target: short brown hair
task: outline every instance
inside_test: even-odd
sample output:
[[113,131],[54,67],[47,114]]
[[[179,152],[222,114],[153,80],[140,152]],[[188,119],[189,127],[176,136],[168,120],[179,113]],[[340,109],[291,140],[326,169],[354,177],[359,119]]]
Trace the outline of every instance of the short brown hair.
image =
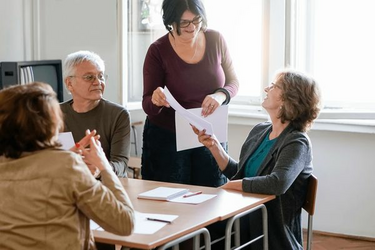
[[61,146],[55,138],[57,130],[61,130],[63,127],[62,115],[56,95],[51,86],[47,84],[39,82],[35,82],[25,85],[15,85],[4,89],[0,91],[0,156],[4,156],[10,158],[19,158],[23,152],[32,152],[48,148],[55,148]]
[[281,99],[282,97],[283,105],[279,114],[280,122],[290,121],[293,127],[294,127],[298,130],[305,132],[309,130],[314,120],[318,117],[320,110],[320,91],[317,83],[313,78],[303,73],[294,70],[286,69],[277,73],[276,78],[276,83],[281,86],[282,92]]

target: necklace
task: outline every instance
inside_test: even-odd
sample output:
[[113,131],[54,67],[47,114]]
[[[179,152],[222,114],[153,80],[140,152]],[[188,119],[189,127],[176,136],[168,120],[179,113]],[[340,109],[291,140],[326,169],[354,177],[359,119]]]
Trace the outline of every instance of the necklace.
[[195,42],[195,47],[193,56],[190,58],[191,63],[195,57],[197,53],[197,51],[199,40],[199,33],[198,36]]
[[195,42],[194,48],[194,52],[191,58],[186,60],[186,58],[182,56],[181,57],[181,53],[177,53],[178,49],[178,47],[176,43],[176,41],[174,38],[173,41],[174,47],[177,54],[185,61],[189,63],[193,62],[193,61],[195,58],[197,54],[198,46],[199,41],[200,43],[199,37],[199,33],[198,35]]
[[[190,60],[188,61],[193,62],[193,59],[195,58],[197,52],[197,44],[195,45],[195,50],[193,55]],[[196,42],[197,43],[197,42]]]

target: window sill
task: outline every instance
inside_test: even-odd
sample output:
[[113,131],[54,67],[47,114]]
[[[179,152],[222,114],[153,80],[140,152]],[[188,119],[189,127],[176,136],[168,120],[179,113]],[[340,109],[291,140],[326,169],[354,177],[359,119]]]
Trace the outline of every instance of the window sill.
[[124,105],[127,110],[130,111],[135,111],[144,109],[142,107],[142,102],[129,102]]
[[[315,122],[311,130],[326,131],[346,132],[357,133],[366,133],[375,134],[375,119],[343,119],[329,118],[324,112]],[[228,120],[229,124],[238,125],[242,125],[253,126],[261,122],[267,121],[269,119],[267,114],[259,107],[252,106],[238,105],[231,104],[229,107],[229,115]],[[142,106],[141,102],[134,102],[126,104],[126,108],[130,111],[142,110]]]
[[[313,125],[311,130],[330,131],[342,132],[361,133],[366,133],[375,134],[375,119],[329,119],[322,116],[325,118],[318,118]],[[253,126],[261,122],[267,121],[269,118],[267,114],[261,109],[257,107],[252,107],[240,105],[229,105],[229,116],[228,120],[229,124],[240,125],[246,125]]]

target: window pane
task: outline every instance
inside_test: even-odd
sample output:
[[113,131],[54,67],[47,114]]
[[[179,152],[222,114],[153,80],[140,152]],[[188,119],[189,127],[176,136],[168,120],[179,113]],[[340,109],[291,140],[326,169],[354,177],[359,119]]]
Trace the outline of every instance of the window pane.
[[312,60],[313,58],[312,70],[315,77],[319,80],[322,90],[325,102],[325,106],[332,107],[342,106],[343,107],[374,107],[375,101],[374,95],[375,85],[374,79],[372,74],[374,70],[375,46],[375,36],[373,31],[373,27],[375,22],[375,16],[373,13],[375,9],[375,1],[371,0],[315,0],[313,24],[313,49]]
[[128,63],[127,61],[128,69],[128,102],[134,102],[141,101],[143,93],[143,65],[146,53],[151,43],[156,40],[167,32],[162,22],[161,5],[163,0],[128,0]]
[[[262,0],[232,0],[229,5],[227,0],[203,0],[206,9],[208,21],[208,28],[216,30],[223,34],[228,46],[240,84],[240,88],[237,97],[246,96],[246,101],[255,100],[259,103],[261,94],[261,81],[262,25]],[[166,31],[162,23],[162,17],[161,8],[162,0],[128,0],[128,93],[128,101],[133,102],[142,100],[143,88],[143,63],[148,48],[151,43],[166,33]]]
[[260,101],[261,89],[261,56],[262,48],[261,44],[262,36],[262,0],[205,0],[204,3],[206,10],[208,22],[208,28],[217,30],[223,35],[227,43],[233,61],[240,85],[238,96],[257,97]]

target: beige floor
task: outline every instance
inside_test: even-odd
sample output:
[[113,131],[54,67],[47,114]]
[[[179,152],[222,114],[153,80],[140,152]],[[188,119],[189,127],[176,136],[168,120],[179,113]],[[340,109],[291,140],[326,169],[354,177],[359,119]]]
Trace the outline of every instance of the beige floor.
[[[323,235],[321,234],[315,234],[314,233],[313,238],[312,250],[335,250],[339,249],[358,250],[375,250],[375,241],[369,241],[353,239],[337,237]],[[303,238],[306,239],[306,237]]]

